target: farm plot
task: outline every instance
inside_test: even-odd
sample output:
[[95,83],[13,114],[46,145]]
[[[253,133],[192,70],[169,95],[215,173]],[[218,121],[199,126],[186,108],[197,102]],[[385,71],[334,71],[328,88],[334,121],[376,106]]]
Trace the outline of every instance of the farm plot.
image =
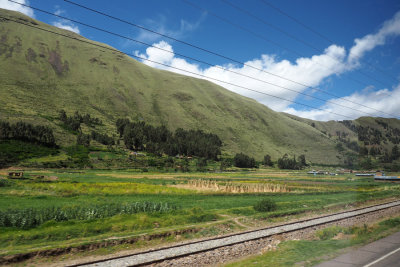
[[[128,171],[83,170],[79,171],[60,170],[26,171],[27,180],[18,180],[0,179],[0,255],[3,256],[46,248],[56,248],[78,244],[95,242],[109,238],[168,232],[185,229],[195,229],[196,236],[189,234],[179,238],[188,238],[213,235],[264,225],[273,221],[285,221],[291,216],[303,216],[310,212],[325,212],[329,208],[341,207],[400,196],[399,184],[373,182],[373,178],[357,178],[352,176],[322,177],[311,177],[303,172],[284,172],[261,170],[245,172],[219,173],[159,173]],[[276,203],[276,209],[266,212],[255,211],[254,206],[266,198]],[[173,233],[171,238],[159,242],[169,242],[175,240]],[[38,175],[46,177],[43,179],[35,179]]]

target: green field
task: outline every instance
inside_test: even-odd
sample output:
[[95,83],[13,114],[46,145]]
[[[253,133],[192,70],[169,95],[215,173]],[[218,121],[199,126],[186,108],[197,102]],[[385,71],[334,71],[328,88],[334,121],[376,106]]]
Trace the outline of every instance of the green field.
[[[0,259],[12,259],[16,254],[43,251],[57,251],[61,256],[30,260],[21,264],[46,265],[46,263],[151,247],[162,244],[235,232],[307,217],[400,198],[400,184],[380,182],[350,174],[332,176],[324,175],[315,176],[305,173],[312,169],[325,169],[335,173],[338,166],[351,169],[385,170],[389,176],[400,170],[400,119],[362,117],[355,120],[319,122],[275,111],[252,99],[244,97],[208,81],[150,67],[105,45],[31,18],[17,12],[0,9],[0,15],[5,18],[0,23],[0,142]],[[313,244],[322,247],[344,247],[347,243],[323,239],[312,243],[282,243],[282,251],[295,250],[301,254]],[[202,152],[210,151],[211,143],[203,137],[210,133],[218,141],[212,157],[206,153],[196,154],[198,149],[166,150],[183,146],[182,140],[202,148]],[[254,158],[254,169],[240,169],[234,161],[238,152]],[[304,164],[288,167],[299,171],[278,170],[272,166],[284,168],[277,160],[287,155],[286,159],[304,159]],[[24,169],[24,179],[8,179],[8,171]],[[178,128],[194,131],[201,130],[202,134],[187,135]],[[172,138],[174,131],[184,135],[189,138]],[[273,165],[261,161],[268,155]],[[263,203],[269,203],[268,211],[263,211]],[[131,123],[120,124],[121,119],[128,119]],[[135,122],[149,127],[133,127]],[[85,245],[85,253],[78,250]],[[270,261],[263,258],[259,262]]]
[[[45,249],[79,245],[85,243],[95,243],[110,237],[119,237],[168,232],[180,229],[196,229],[195,234],[188,234],[181,238],[191,238],[212,235],[257,227],[273,222],[278,222],[311,214],[335,211],[351,204],[357,205],[373,201],[400,197],[399,184],[374,182],[372,178],[358,178],[353,175],[323,176],[311,176],[302,171],[281,171],[274,169],[259,169],[255,171],[243,171],[219,173],[171,173],[141,172],[125,170],[59,170],[49,170],[25,171],[25,180],[5,179],[6,172],[2,173],[3,177],[0,181],[0,252],[2,256]],[[271,198],[277,205],[277,209],[269,212],[256,212],[253,207],[258,201]],[[170,242],[176,239],[172,236],[167,240],[158,240],[158,242]],[[141,242],[140,246],[150,246],[150,240],[147,245]],[[140,244],[132,244],[131,249]]]

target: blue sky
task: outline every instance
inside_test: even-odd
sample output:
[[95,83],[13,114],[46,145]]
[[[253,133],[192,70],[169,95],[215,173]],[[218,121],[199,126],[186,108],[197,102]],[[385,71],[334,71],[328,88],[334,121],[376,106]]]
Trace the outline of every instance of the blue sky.
[[[164,49],[206,61],[218,67],[211,67],[168,53],[94,30],[81,25],[33,10],[5,0],[0,0],[0,7],[21,11],[41,21],[76,32],[88,38],[109,44],[120,50],[195,73],[241,86],[237,87],[210,79],[234,92],[253,98],[273,109],[317,120],[340,120],[371,115],[385,117],[400,117],[400,2],[396,0],[336,0],[332,1],[308,0],[252,0],[248,1],[232,0],[210,0],[198,1],[192,0],[102,1],[98,0],[74,1],[89,7],[146,27],[178,39],[223,55],[241,62],[247,62],[245,66],[193,48],[167,38],[156,35],[93,13],[61,0],[17,0],[20,2],[136,39]],[[271,4],[325,37],[319,36],[265,3]],[[269,94],[314,107],[310,108],[272,97]],[[169,69],[150,62],[142,61],[154,67]],[[265,94],[252,92],[242,87],[264,92]],[[250,76],[257,79],[246,78],[242,75]]]

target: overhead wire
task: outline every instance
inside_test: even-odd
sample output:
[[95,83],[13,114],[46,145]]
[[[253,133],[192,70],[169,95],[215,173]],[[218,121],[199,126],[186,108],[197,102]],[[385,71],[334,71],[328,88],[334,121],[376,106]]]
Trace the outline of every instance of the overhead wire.
[[[284,34],[290,38],[311,48],[320,53],[323,53],[324,51],[301,39],[291,34],[277,26],[273,24],[268,22],[260,17],[255,15],[247,10],[238,6],[227,0],[220,0],[220,1],[245,14],[257,20],[265,25],[274,29]],[[360,70],[355,70],[360,73],[366,77],[376,81],[377,82],[385,86],[389,86],[387,84],[367,74]],[[326,53],[327,56],[340,63],[337,59],[327,54]],[[368,84],[362,83],[366,86]],[[355,80],[359,82],[361,81]]]
[[152,60],[133,54],[125,52],[109,47],[98,44],[71,36],[71,35],[64,34],[46,29],[36,26],[32,24],[25,23],[21,21],[17,21],[0,15],[0,18],[9,21],[13,22],[36,29],[53,34],[85,43],[91,45],[104,49],[105,49],[122,54],[145,61],[157,64],[166,67],[177,70],[197,76],[210,80],[212,80],[240,88],[254,92],[265,95],[292,103],[304,106],[313,109],[318,110],[336,115],[344,118],[353,119],[352,117],[334,112],[321,109],[321,108],[316,107],[284,98],[263,92],[243,86],[228,82],[218,79],[186,70],[181,68],[179,68],[166,64]]
[[[290,49],[270,39],[266,38],[266,37],[255,32],[241,25],[231,21],[211,11],[201,7],[191,1],[187,0],[180,0],[183,2],[197,9],[204,11],[213,16],[226,23],[238,28],[255,36],[276,46],[288,51],[299,56],[304,57],[304,55],[292,49]],[[301,84],[302,86],[313,89],[313,90],[318,91],[324,94],[338,98],[342,98],[339,96],[334,94],[316,87],[313,87],[305,84]],[[344,101],[359,105],[391,116],[397,116],[392,114],[380,111],[372,107],[369,107],[360,103],[355,102],[347,99],[343,99]],[[368,84],[352,77],[345,77],[360,84],[368,87]],[[332,68],[327,67],[317,62],[314,63],[329,70]],[[391,96],[390,94],[384,93],[386,95]],[[284,77],[280,77],[283,79],[288,79]],[[292,80],[288,80],[292,82]]]
[[[314,33],[314,34],[327,41],[331,44],[334,44],[335,42],[325,35],[315,30],[299,20],[277,7],[271,3],[265,0],[260,0],[264,5],[268,6],[283,15],[300,25],[306,29]],[[364,62],[364,63],[391,78],[397,82],[398,82],[398,78],[393,77],[393,76],[377,67],[365,61]],[[357,57],[358,61],[361,57]]]
[[[356,111],[372,116],[375,115],[364,111],[363,111],[337,103],[333,102],[330,100],[323,99],[310,95],[304,93],[296,90],[278,85],[253,77],[230,70],[222,67],[213,65],[210,63],[190,57],[177,53],[155,46],[148,44],[144,42],[115,33],[94,26],[75,20],[59,15],[28,5],[16,2],[12,0],[8,0],[10,1],[33,9],[54,16],[71,21],[72,22],[76,23],[101,31],[105,32],[109,34],[135,42],[159,49],[169,53],[175,54],[195,61],[215,67],[249,78],[268,84],[274,86],[308,96],[321,101],[325,101],[333,104],[339,106],[347,108]],[[364,105],[367,108],[373,109],[381,113],[396,117],[395,115],[369,107]],[[343,100],[357,104],[350,100],[343,98]],[[258,69],[269,74],[271,73]],[[63,0],[67,2],[71,2],[72,1]],[[361,103],[359,105],[363,106]],[[309,87],[313,89],[315,88]]]
[[[214,65],[205,61],[201,60],[181,54],[156,46],[122,35],[85,23],[65,17],[61,15],[50,12],[31,6],[23,4],[23,5],[38,11],[66,20],[94,29],[100,31],[134,42],[148,46],[160,50],[164,52],[169,53],[190,59],[194,61],[214,67],[245,77],[270,85],[284,89],[290,91],[325,102],[338,106],[353,110],[362,113],[372,116],[374,116],[374,114],[337,103],[333,101],[324,99],[311,95],[286,87],[282,86],[263,80],[238,72],[222,67],[223,66]],[[383,111],[380,113],[384,113]]]
[[[337,98],[341,98],[343,101],[355,104],[373,110],[377,111],[383,114],[389,115],[394,117],[398,117],[397,115],[391,114],[357,102],[347,99],[321,89],[297,82],[293,80],[267,71],[253,66],[232,58],[210,50],[201,47],[193,44],[167,35],[134,23],[128,21],[111,15],[95,9],[77,3],[69,0],[63,0],[63,1],[82,8],[101,15],[124,23],[166,38],[180,43],[191,47],[199,50],[228,60],[233,62],[271,75],[297,84],[323,93]],[[11,0],[7,1],[15,2]]]
[[[307,57],[303,54],[298,52],[297,51],[284,46],[283,45],[268,38],[252,30],[232,21],[221,16],[192,2],[193,1],[185,0],[180,0],[183,2],[197,9],[201,10],[222,21],[237,28],[253,35],[258,38],[271,44],[277,47],[282,48],[287,51],[301,57]],[[352,77],[346,77],[349,79],[365,86],[369,85],[359,80]],[[339,97],[334,95],[333,95],[326,91],[318,88],[314,87],[315,90],[332,96]],[[326,66],[325,66],[318,62],[313,62],[316,64],[331,71],[332,69]],[[311,87],[308,85],[303,85],[301,86],[306,86]],[[335,74],[337,74],[336,71]]]

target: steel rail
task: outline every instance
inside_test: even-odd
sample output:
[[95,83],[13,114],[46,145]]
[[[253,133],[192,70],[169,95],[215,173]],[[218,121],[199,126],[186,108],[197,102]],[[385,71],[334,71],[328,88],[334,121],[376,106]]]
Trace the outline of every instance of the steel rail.
[[[212,238],[204,240],[188,242],[187,243],[170,246],[157,249],[140,252],[106,259],[87,262],[79,264],[71,265],[68,267],[83,266],[91,267],[98,266],[141,266],[182,257],[189,255],[205,252],[223,247],[264,238],[278,234],[288,233],[304,229],[338,221],[345,219],[379,211],[393,207],[400,206],[400,200],[380,204],[322,216],[279,225],[232,234]],[[196,245],[202,245],[202,248],[196,248]]]

